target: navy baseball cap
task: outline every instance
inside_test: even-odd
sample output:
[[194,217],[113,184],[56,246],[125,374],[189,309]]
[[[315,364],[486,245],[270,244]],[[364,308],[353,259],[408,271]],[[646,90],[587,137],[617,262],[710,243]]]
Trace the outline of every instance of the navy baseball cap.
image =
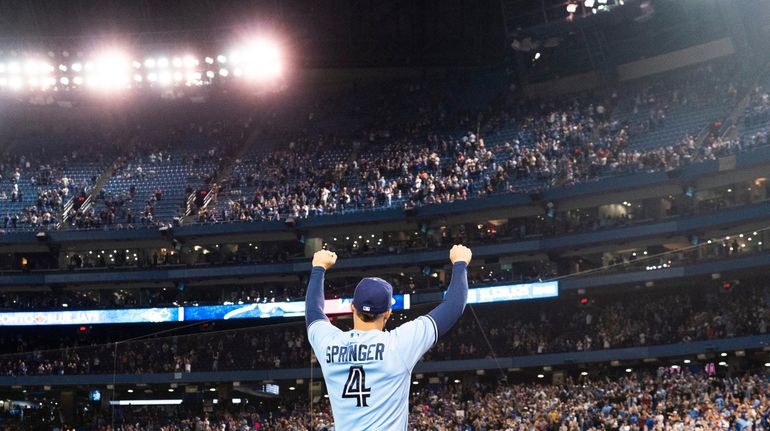
[[353,304],[357,311],[377,315],[385,312],[391,308],[392,302],[392,294],[393,290],[391,285],[383,279],[375,277],[368,277],[362,279],[356,287],[353,299]]

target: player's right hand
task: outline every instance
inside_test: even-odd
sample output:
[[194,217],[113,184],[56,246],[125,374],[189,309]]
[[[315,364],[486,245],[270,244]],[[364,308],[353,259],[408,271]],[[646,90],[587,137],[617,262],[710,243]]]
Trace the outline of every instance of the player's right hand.
[[330,268],[336,263],[337,257],[336,253],[326,250],[320,250],[314,253],[312,263],[313,268],[317,266],[323,267],[326,271]]
[[459,262],[464,262],[467,264],[469,264],[472,258],[472,253],[470,249],[462,245],[454,245],[450,251],[450,260],[453,264]]

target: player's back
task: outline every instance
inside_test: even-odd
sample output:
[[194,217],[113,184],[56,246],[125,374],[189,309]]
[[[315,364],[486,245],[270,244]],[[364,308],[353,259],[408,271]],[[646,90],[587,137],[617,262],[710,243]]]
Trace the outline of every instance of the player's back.
[[424,316],[405,324],[392,331],[362,331],[354,330],[343,332],[324,319],[312,323],[308,330],[310,341],[323,371],[335,419],[335,429],[342,431],[383,431],[406,430],[408,421],[408,404],[411,372],[415,364],[424,353],[436,340],[437,332],[435,324],[430,317]]

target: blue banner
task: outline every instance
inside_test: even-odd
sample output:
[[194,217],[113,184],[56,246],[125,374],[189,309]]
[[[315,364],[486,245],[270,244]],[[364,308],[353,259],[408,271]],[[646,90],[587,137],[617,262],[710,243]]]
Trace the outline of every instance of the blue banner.
[[[304,316],[305,306],[304,301],[285,302],[219,305],[131,309],[87,310],[48,311],[34,312],[0,312],[0,326],[86,325],[130,323],[161,323],[210,320],[224,320]],[[350,298],[325,300],[324,310],[327,315],[350,313]],[[410,308],[410,295],[394,295],[393,310],[405,310]]]
[[0,326],[25,326],[48,325],[83,325],[113,323],[145,323],[178,322],[183,321],[180,307],[167,307],[165,308],[125,309],[95,310],[79,310],[36,312],[6,312],[0,313]]

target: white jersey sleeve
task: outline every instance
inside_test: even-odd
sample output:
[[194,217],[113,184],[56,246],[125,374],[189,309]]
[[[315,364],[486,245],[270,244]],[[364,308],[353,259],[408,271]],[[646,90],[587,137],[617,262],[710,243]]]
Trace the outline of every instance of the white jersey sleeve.
[[397,350],[400,354],[406,368],[410,372],[427,350],[429,350],[438,339],[438,331],[437,326],[433,318],[428,315],[425,315],[402,325],[392,331],[393,338],[398,346]]

